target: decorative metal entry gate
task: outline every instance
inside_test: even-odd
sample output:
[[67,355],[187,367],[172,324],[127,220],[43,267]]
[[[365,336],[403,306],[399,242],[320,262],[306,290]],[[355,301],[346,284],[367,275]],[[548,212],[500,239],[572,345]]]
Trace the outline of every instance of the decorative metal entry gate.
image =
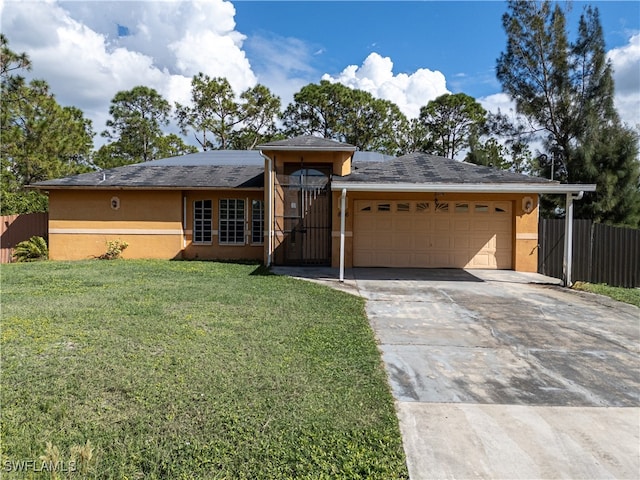
[[280,178],[280,184],[283,193],[284,213],[280,223],[284,237],[282,263],[292,265],[328,265],[331,261],[331,198],[328,173],[319,169],[309,168],[302,168]]

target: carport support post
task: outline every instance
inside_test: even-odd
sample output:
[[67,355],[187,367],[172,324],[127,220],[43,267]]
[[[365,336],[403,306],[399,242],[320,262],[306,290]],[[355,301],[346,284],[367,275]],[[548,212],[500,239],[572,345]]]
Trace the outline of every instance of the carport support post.
[[564,253],[563,264],[563,280],[564,286],[572,287],[572,270],[573,248],[573,204],[574,200],[580,200],[583,196],[584,192],[582,191],[577,194],[571,193],[566,193],[565,224]]
[[572,257],[573,231],[573,198],[571,193],[567,193],[566,197],[565,218],[564,252],[563,265],[563,280],[564,286],[571,286]]
[[346,188],[343,188],[341,194],[341,207],[340,214],[341,212],[340,225],[340,267],[339,280],[342,284],[344,281],[345,259],[345,228],[346,206]]

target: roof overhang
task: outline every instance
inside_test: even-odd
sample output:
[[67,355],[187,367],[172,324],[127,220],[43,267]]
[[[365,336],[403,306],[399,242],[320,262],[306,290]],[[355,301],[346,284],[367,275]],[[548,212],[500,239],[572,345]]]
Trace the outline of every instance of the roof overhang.
[[264,187],[242,187],[224,186],[220,187],[206,186],[115,186],[103,185],[99,186],[93,185],[82,186],[54,185],[30,185],[25,188],[37,189],[45,191],[54,190],[90,190],[94,191],[99,190],[126,190],[133,191],[137,190],[150,191],[190,191],[195,190],[218,191],[264,191]]
[[424,183],[420,184],[412,183],[365,183],[333,181],[330,188],[334,191],[340,191],[344,189],[348,191],[368,192],[440,192],[463,193],[526,193],[549,194],[568,194],[584,192],[592,192],[596,190],[596,184],[557,184],[515,183],[493,184],[483,183],[479,184],[463,183]]

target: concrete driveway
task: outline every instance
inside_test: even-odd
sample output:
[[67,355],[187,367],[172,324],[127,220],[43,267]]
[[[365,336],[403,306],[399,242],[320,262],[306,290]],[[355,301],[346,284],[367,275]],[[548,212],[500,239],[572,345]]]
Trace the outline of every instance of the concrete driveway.
[[547,479],[566,478],[640,478],[640,309],[599,296],[571,291],[551,284],[558,281],[537,275],[503,271],[357,269],[350,271],[346,283],[338,286],[334,274],[310,270],[303,275],[357,293],[366,299],[367,314],[374,329],[396,403],[410,474],[413,480],[437,478]]

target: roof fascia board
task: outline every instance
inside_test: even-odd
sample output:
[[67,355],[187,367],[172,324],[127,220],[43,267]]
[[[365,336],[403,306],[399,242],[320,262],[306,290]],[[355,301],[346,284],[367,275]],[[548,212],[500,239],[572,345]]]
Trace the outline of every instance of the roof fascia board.
[[592,192],[596,190],[596,184],[536,184],[532,183],[494,184],[443,184],[377,183],[358,183],[334,181],[331,185],[332,191],[340,191],[345,188],[349,191],[400,192],[441,192],[464,193],[522,193],[563,194],[583,192]]
[[241,191],[263,191],[265,187],[217,187],[195,186],[169,186],[165,187],[155,186],[99,186],[91,185],[85,186],[49,185],[31,185],[26,187],[45,191],[52,190],[145,190],[143,191],[156,190],[169,191],[173,190],[178,191],[188,190]]

